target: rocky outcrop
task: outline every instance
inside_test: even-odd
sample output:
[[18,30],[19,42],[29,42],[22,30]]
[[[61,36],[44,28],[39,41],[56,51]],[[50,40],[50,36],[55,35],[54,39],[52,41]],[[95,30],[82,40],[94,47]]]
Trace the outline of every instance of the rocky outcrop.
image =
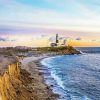
[[20,67],[20,63],[16,63],[14,64],[10,64],[8,67],[8,68],[2,76],[0,76],[0,92],[2,100],[38,100],[36,96],[35,97],[35,93],[31,90],[33,89],[30,89],[29,85],[31,82],[31,78],[29,77],[29,73],[27,73],[24,69],[23,71]]

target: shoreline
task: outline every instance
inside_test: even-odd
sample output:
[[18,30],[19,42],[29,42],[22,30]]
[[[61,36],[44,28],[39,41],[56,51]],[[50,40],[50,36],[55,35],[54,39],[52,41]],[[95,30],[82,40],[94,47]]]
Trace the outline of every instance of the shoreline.
[[[54,98],[52,99],[53,98],[49,98],[49,100],[59,100],[60,99],[61,100],[65,100],[64,97],[64,95],[62,94],[60,94],[61,91],[65,92],[64,91],[61,87],[58,86],[58,84],[55,79],[51,76],[51,73],[47,66],[42,65],[41,61],[44,59],[54,57],[61,56],[63,55],[43,55],[39,56],[35,57],[37,56],[34,57],[34,56],[24,58],[23,60],[27,59],[26,60],[26,63],[29,59],[30,60],[29,63],[36,66],[35,67],[33,70],[35,69],[39,71],[37,72],[40,77],[42,78],[42,83],[47,87],[47,91],[48,90],[52,93],[50,94],[54,96]],[[48,82],[46,79],[47,75],[48,76],[53,79],[52,80],[53,82],[54,80],[55,84],[50,84]],[[32,71],[32,67],[31,69],[31,71],[29,67],[28,69],[26,68],[23,69],[27,70],[29,73],[33,73],[34,72],[30,72]],[[60,91],[59,93],[59,89],[58,91],[55,90],[59,87],[60,89]],[[56,83],[56,87],[57,86],[56,88],[55,85]],[[45,100],[44,98],[43,100]]]
[[[44,60],[44,59],[52,58],[52,57],[58,57],[58,56],[62,56],[62,55],[54,55],[54,56],[48,56],[48,57],[44,57],[44,58],[42,58],[42,59],[38,60],[35,61],[35,63],[40,69],[38,69],[41,74],[43,78],[46,85],[50,87],[50,89],[52,89],[53,93],[56,94],[59,96],[56,98],[57,100],[67,100],[65,99],[65,93],[64,92],[66,91],[57,83],[57,81],[54,79],[54,77],[51,75],[51,72],[49,68],[41,63],[42,60]],[[63,94],[64,93],[64,94]]]
[[[27,63],[30,65],[31,69],[29,68],[24,68],[24,69],[30,73],[32,78],[34,77],[34,76],[33,72],[34,74],[33,70],[35,70],[38,78],[39,77],[40,77],[40,81],[39,84],[42,84],[43,87],[46,87],[41,89],[44,90],[47,92],[44,99],[42,99],[42,97],[38,100],[58,100],[59,98],[59,94],[53,92],[52,87],[53,86],[50,86],[47,84],[43,74],[44,73],[39,70],[43,70],[43,65],[41,64],[41,60],[45,59],[46,58],[53,57],[51,56],[47,56],[41,57],[43,56],[39,57],[41,56],[37,57],[33,57],[35,56],[31,57],[27,57],[24,59],[23,60],[22,62],[21,60],[22,64],[25,59],[28,60],[30,59],[32,60]],[[22,68],[23,70],[23,67],[25,67],[24,65]],[[48,98],[46,98],[47,96],[48,94]],[[32,57],[34,59],[31,59]]]
[[8,64],[4,72],[5,73],[0,76],[0,100],[13,100],[11,99],[16,100],[57,100],[58,97],[59,99],[59,95],[54,93],[50,87],[51,86],[48,86],[45,82],[43,75],[41,74],[39,70],[39,66],[37,65],[35,61],[40,61],[40,59],[46,58],[44,57],[36,57],[32,56],[34,57],[26,57],[22,60],[20,60],[16,62]]
[[[50,75],[51,78],[55,81],[56,81],[56,84],[57,86],[55,86],[55,84],[52,84],[52,83],[46,83],[47,85],[48,86],[51,87],[51,89],[52,89],[53,93],[58,94],[60,96],[57,98],[57,100],[67,100],[66,97],[64,88],[62,88],[62,86],[60,86],[59,84],[57,84],[57,80],[54,79],[54,78],[52,78],[52,76]],[[43,65],[41,63],[42,60],[47,58],[48,59],[48,58],[57,57],[57,56],[62,56],[63,55],[49,56],[49,57],[43,58],[41,59],[41,61],[36,61],[37,65],[41,68],[42,65],[42,68],[43,68],[43,66],[45,67],[48,68],[46,65]],[[84,96],[84,93],[83,96],[84,96],[84,98],[89,99],[89,100],[92,100],[92,98],[89,95],[86,95]],[[43,72],[41,73],[46,75],[43,75],[43,78],[44,76],[47,76],[48,79],[48,75]],[[69,98],[71,97],[68,94]],[[49,74],[51,74],[50,71]],[[47,69],[46,70],[47,71]],[[60,88],[58,89],[58,88]],[[42,69],[43,70],[43,69]],[[48,82],[48,81],[47,82]],[[51,81],[52,82],[52,81]],[[57,89],[57,90],[56,89]],[[68,92],[69,92],[69,91]],[[69,99],[68,100],[69,100]]]
[[[18,100],[55,100],[60,99],[60,94],[57,93],[53,91],[53,85],[51,85],[47,84],[45,77],[48,74],[50,75],[51,73],[47,71],[48,68],[44,69],[43,65],[41,63],[42,60],[46,58],[54,57],[67,54],[70,55],[76,54],[80,54],[79,52],[72,48],[70,52],[68,51],[66,51],[70,49],[66,48],[68,49],[62,52],[61,51],[61,50],[56,52],[44,53],[36,55],[32,55],[29,57],[28,55],[23,57],[13,55],[14,58],[15,56],[16,62],[17,63],[13,63],[13,61],[9,66],[9,63],[6,67],[6,70],[5,70],[3,75],[1,76],[0,85],[1,92],[0,93],[3,99],[8,100],[13,100],[11,99]],[[54,49],[55,52],[55,50],[63,49],[67,49],[65,48],[48,48],[50,49]],[[42,70],[47,70],[46,71],[46,72],[47,73],[43,73],[45,72]],[[3,87],[3,83],[4,85],[6,87]],[[37,54],[36,51],[35,53]],[[44,72],[40,72],[42,71],[43,71]],[[47,74],[45,75],[42,74]],[[43,47],[42,49],[44,49]],[[46,49],[48,49],[47,47]],[[42,51],[41,49],[40,51]],[[52,79],[53,81],[53,78]],[[7,81],[9,82],[6,82]]]
[[[39,71],[43,78],[44,82],[44,84],[46,84],[49,88],[50,86],[50,88],[54,94],[57,94],[59,96],[54,100],[66,100],[65,97],[65,90],[61,87],[63,86],[59,85],[60,84],[56,81],[58,80],[54,80],[56,79],[51,75],[51,72],[49,68],[41,63],[42,60],[54,57],[62,56],[64,55],[53,55],[51,56],[44,57],[42,58],[34,61],[34,62],[37,66]],[[59,78],[55,76],[57,79]],[[64,93],[64,94],[63,95],[63,93]]]

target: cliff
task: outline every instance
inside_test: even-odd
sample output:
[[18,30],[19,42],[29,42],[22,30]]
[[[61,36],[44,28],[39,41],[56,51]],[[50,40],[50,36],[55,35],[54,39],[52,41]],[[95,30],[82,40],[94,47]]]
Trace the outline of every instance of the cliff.
[[[30,89],[25,87],[27,87],[29,82],[31,82],[30,79],[29,75],[25,70],[21,70],[20,67],[19,63],[14,63],[16,64],[10,64],[8,67],[8,68],[2,76],[0,76],[0,88],[1,96],[2,100],[34,100],[31,98],[33,95],[35,100],[35,95],[34,97],[35,93],[34,95],[29,92],[31,91],[27,89]],[[27,79],[27,83],[26,81]]]
[[43,83],[43,77],[39,74],[38,69],[36,72],[37,67],[31,64],[31,66],[34,68],[30,70],[33,70],[33,77],[31,77],[29,73],[25,70],[21,68],[21,64],[20,62],[16,62],[16,63],[9,64],[7,69],[5,70],[4,74],[0,76],[0,94],[1,100],[57,100],[55,99],[57,95],[53,93],[47,85]]
[[37,48],[37,54],[44,54],[42,53],[47,54],[45,53],[49,54],[48,53],[50,54],[59,55],[66,55],[77,54],[81,54],[80,51],[77,50],[71,46],[62,46],[58,47],[45,47]]

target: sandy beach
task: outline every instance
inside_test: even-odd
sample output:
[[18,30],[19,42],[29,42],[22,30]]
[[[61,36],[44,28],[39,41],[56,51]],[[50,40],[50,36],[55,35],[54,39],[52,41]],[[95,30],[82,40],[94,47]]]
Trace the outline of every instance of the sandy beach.
[[22,69],[24,69],[30,73],[31,74],[31,78],[33,78],[34,90],[37,94],[37,96],[40,98],[37,100],[58,100],[56,99],[60,96],[58,94],[54,94],[49,86],[47,86],[44,80],[43,76],[39,71],[39,67],[41,66],[36,66],[38,65],[34,62],[38,62],[42,59],[48,56],[41,56],[39,57],[29,57],[25,58],[22,60],[21,61],[22,65]]

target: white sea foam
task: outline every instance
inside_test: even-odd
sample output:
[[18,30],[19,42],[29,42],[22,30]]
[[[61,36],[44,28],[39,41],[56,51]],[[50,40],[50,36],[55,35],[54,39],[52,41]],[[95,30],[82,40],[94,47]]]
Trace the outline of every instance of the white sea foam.
[[[73,90],[71,90],[71,87],[69,87],[67,89],[66,84],[68,84],[68,83],[66,83],[66,81],[65,81],[67,78],[66,77],[65,78],[61,78],[60,75],[58,68],[61,68],[62,69],[62,68],[65,68],[66,72],[67,72],[67,69],[70,69],[70,70],[68,70],[68,71],[72,70],[73,71],[73,69],[75,69],[75,68],[78,69],[74,66],[74,64],[78,65],[77,64],[80,64],[81,65],[82,64],[82,61],[84,62],[85,61],[87,66],[88,65],[88,62],[86,62],[87,60],[85,60],[85,59],[88,59],[86,57],[89,57],[86,55],[86,57],[83,55],[82,56],[77,56],[75,55],[75,56],[70,56],[70,59],[72,59],[72,60],[69,61],[69,59],[66,58],[69,58],[69,56],[64,56],[64,58],[61,57],[61,56],[57,56],[56,60],[54,59],[55,57],[50,57],[50,58],[47,58],[41,61],[42,65],[46,66],[47,67],[50,69],[50,73],[52,74],[50,75],[55,81],[56,82],[56,86],[54,82],[54,86],[56,87],[57,91],[58,94],[60,94],[62,96],[60,100],[93,100],[88,97],[88,94],[85,94],[84,92],[80,92],[80,91],[78,91],[78,87],[77,90],[75,90],[75,92]],[[63,67],[66,66],[66,65],[60,66],[61,64],[59,63],[60,64],[59,66],[58,65],[57,61],[59,62],[61,60],[57,58],[61,57],[62,60],[63,60],[64,62],[67,61],[67,67]],[[79,77],[79,76],[77,76],[77,73],[74,73],[75,74],[75,77],[73,77],[73,79],[76,78],[80,79],[81,76]],[[83,67],[81,68],[81,66],[79,67],[82,73]],[[70,67],[70,63],[72,63],[72,61],[73,61],[74,64],[71,64],[71,66],[73,66],[73,67]],[[55,88],[53,87],[53,91],[56,93],[55,91],[56,91]],[[76,59],[80,59],[80,58],[84,60],[81,60],[80,63],[79,60]],[[67,73],[69,75],[71,76],[71,74]],[[75,82],[77,82],[77,80],[74,80]],[[83,84],[83,87],[85,87],[85,85]],[[80,74],[85,75],[83,73]],[[70,80],[68,81],[70,83]],[[78,93],[79,95],[76,94]],[[91,57],[91,55],[89,55]],[[74,59],[74,57],[76,58]],[[73,59],[75,60],[73,61]],[[59,67],[57,68],[57,66]],[[87,71],[85,73],[87,73]],[[86,66],[83,66],[86,67]],[[60,70],[63,71],[63,70]],[[61,72],[64,73],[64,72]],[[83,65],[85,65],[83,64]],[[72,74],[72,75],[74,75]],[[63,98],[63,97],[65,97]],[[85,57],[85,58],[84,58]],[[84,59],[83,58],[84,58]],[[63,62],[62,63],[63,63]],[[66,63],[65,63],[66,64]],[[89,74],[90,75],[90,74]],[[81,81],[81,80],[80,80]],[[91,81],[92,82],[92,81]],[[79,84],[80,85],[80,84]],[[70,88],[70,89],[69,89]],[[67,98],[67,99],[66,99]]]
[[[57,85],[59,85],[63,90],[64,88],[63,81],[59,78],[60,77],[55,74],[57,73],[51,70],[51,77],[56,81]],[[51,59],[55,57],[49,57],[51,58],[46,58],[46,61],[44,60],[41,61],[42,65],[44,65],[48,67],[51,67],[49,66],[48,66],[47,62],[49,62],[47,61]],[[59,57],[60,57],[60,56],[59,55]]]
[[57,83],[63,90],[64,88],[63,81],[57,76],[55,72],[51,71],[51,75]]

